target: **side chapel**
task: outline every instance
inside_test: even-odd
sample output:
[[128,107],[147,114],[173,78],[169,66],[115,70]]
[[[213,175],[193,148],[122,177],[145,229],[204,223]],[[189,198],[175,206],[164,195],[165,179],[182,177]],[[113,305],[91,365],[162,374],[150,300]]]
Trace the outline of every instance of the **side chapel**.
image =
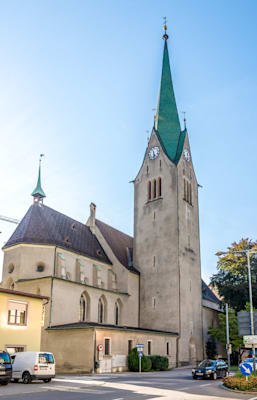
[[194,170],[187,129],[181,130],[172,81],[167,43],[168,37],[165,27],[161,81],[158,105],[152,131],[140,170],[134,181],[134,238],[97,219],[95,204],[90,203],[90,215],[86,223],[79,222],[51,208],[44,204],[45,194],[41,185],[41,164],[39,170],[37,186],[32,194],[34,201],[15,231],[3,248],[4,258],[2,287],[50,297],[45,309],[45,322],[42,331],[41,350],[54,352],[58,372],[112,372],[127,370],[127,354],[137,343],[144,344],[144,353],[168,356],[170,367],[195,363],[205,357],[205,344],[208,338],[208,326],[217,324],[217,316],[220,311],[218,298],[201,279],[198,195],[198,185]]

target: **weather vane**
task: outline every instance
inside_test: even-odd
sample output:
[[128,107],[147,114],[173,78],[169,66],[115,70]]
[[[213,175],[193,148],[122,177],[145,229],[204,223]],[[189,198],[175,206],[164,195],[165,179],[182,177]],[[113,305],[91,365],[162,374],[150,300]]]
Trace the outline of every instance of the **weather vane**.
[[164,36],[163,34],[163,39],[166,40],[168,39],[167,30],[167,18],[165,17],[163,17],[164,24],[163,28],[165,32]]
[[39,162],[41,163],[42,157],[44,157],[44,154],[40,154]]

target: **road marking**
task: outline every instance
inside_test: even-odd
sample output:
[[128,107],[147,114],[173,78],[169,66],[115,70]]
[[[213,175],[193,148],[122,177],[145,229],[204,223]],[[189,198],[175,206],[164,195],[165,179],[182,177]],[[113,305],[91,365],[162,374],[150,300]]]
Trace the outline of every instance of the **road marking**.
[[257,397],[252,397],[254,398],[247,399],[250,400],[257,400]]
[[198,386],[200,387],[204,387],[212,385],[211,383],[207,383],[209,384],[204,384]]

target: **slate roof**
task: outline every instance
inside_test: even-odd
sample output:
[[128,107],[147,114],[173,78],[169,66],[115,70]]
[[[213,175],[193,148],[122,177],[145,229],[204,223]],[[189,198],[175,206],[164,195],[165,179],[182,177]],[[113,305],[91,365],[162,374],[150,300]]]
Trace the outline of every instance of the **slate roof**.
[[112,250],[114,254],[123,266],[124,266],[130,271],[139,274],[139,271],[133,267],[133,237],[130,236],[106,224],[101,221],[96,219],[96,225],[102,234],[108,244]]
[[132,331],[145,332],[161,334],[173,335],[178,336],[178,333],[174,332],[158,330],[143,328],[136,327],[120,326],[108,324],[104,324],[92,322],[77,322],[75,323],[74,323],[59,325],[52,326],[47,328],[47,330],[55,330],[76,329],[85,329],[94,327],[98,328],[111,329],[127,331]]
[[47,206],[35,203],[29,209],[11,237],[3,248],[6,248],[20,243],[37,244],[55,245],[62,248],[76,252],[83,255],[110,264],[111,263],[97,239],[95,235],[93,235],[89,227]]
[[202,298],[209,301],[220,304],[220,301],[214,293],[202,279]]

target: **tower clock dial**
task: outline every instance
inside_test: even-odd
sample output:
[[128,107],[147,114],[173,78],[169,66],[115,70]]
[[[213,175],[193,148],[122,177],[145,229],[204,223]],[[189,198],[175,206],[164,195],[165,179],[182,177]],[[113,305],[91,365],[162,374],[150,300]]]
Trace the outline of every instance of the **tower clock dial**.
[[157,146],[155,146],[151,148],[148,154],[149,159],[152,160],[156,159],[160,153],[160,148]]
[[185,149],[184,150],[184,156],[186,161],[188,162],[192,159],[191,158],[189,150]]

